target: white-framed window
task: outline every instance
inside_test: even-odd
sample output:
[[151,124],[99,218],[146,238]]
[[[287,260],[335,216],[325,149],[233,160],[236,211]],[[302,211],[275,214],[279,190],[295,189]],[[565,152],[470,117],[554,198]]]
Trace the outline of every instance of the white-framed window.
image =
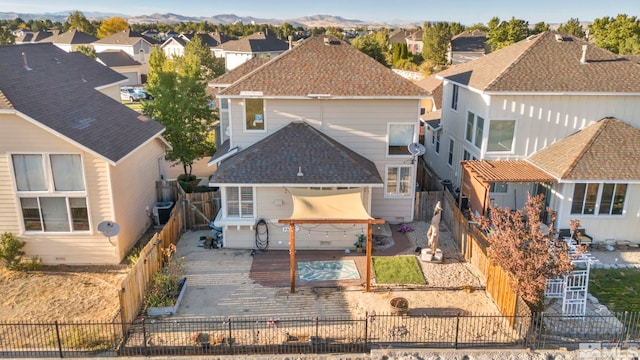
[[601,184],[595,183],[575,183],[571,209],[571,214],[591,215],[623,215],[628,184],[605,183]]
[[459,86],[453,83],[452,92],[451,109],[455,111],[457,111],[458,106]]
[[411,155],[408,149],[408,145],[414,142],[414,137],[416,129],[416,124],[412,123],[388,123],[387,151],[387,155],[392,156],[404,156]]
[[454,152],[455,145],[455,141],[452,139],[450,139],[449,146],[448,158],[448,162],[449,166],[453,166]]
[[508,192],[508,183],[504,182],[492,182],[494,183],[490,183],[490,193],[505,194]]
[[254,215],[254,195],[253,188],[248,186],[244,187],[227,187],[226,190],[226,201],[225,201],[227,213],[227,217],[232,218],[252,218]]
[[462,159],[465,160],[477,160],[477,158],[471,154],[468,150],[464,149],[463,150],[463,154]]
[[514,140],[515,120],[491,120],[490,122],[488,143],[487,147],[487,151],[512,151]]
[[412,166],[387,166],[386,170],[385,189],[385,197],[402,198],[411,197],[412,171]]
[[468,113],[466,127],[465,135],[465,139],[476,147],[481,149],[484,124],[484,118],[480,117],[469,111]]
[[81,156],[77,154],[11,154],[16,190],[21,209],[21,213],[25,232],[85,232],[90,230],[88,214],[87,197]]
[[244,98],[245,108],[245,114],[244,129],[247,131],[263,131],[266,129],[265,118],[265,103],[263,98]]
[[435,152],[436,154],[440,154],[440,150],[441,136],[442,131],[440,130],[435,130],[434,133],[433,138],[433,142],[435,146]]

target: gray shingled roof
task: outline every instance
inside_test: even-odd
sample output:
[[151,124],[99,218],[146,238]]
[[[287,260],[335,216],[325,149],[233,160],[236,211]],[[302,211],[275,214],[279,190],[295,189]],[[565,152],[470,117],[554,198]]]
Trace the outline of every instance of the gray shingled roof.
[[[139,114],[94,88],[116,83],[126,78],[81,53],[76,52],[68,53],[49,43],[41,44],[10,45],[0,46],[0,90],[14,110],[26,115],[50,129],[115,163],[144,143],[157,136],[163,131],[163,126]],[[24,52],[30,70],[25,69],[22,54]]]
[[244,91],[261,91],[264,96],[306,96],[310,94],[329,94],[335,97],[355,97],[418,98],[430,96],[428,92],[396,74],[391,70],[352,46],[331,36],[314,36],[305,40],[299,45],[275,58],[220,92],[220,95],[239,95]]
[[89,34],[76,30],[69,30],[71,31],[64,32],[57,35],[52,38],[52,42],[56,44],[89,44],[94,42],[98,40],[97,38]]
[[93,43],[102,44],[127,45],[133,45],[142,39],[152,44],[157,44],[157,41],[149,37],[143,35],[130,29],[126,29],[117,33],[115,33],[102,39],[96,41]]
[[480,52],[484,53],[486,49],[485,45],[487,40],[487,34],[484,32],[475,30],[473,31],[465,31],[455,36],[451,40],[451,51],[456,52]]
[[98,59],[104,64],[109,67],[135,66],[140,65],[141,63],[131,58],[127,53],[122,50],[108,50],[96,54]]
[[[210,179],[210,183],[217,184],[371,184],[382,184],[383,182],[373,162],[349,149],[315,128],[303,122],[292,122],[281,129],[222,162]],[[298,176],[299,166],[304,176]]]
[[621,181],[640,180],[640,130],[615,118],[605,118],[531,155],[528,161],[558,178],[564,180],[589,181],[617,180]]
[[[615,93],[640,92],[640,65],[575,37],[554,32],[546,32],[506,47],[480,58],[457,66],[436,74],[457,83],[488,92],[560,92]],[[587,45],[586,63],[581,63],[582,45]]]
[[288,49],[289,47],[288,43],[277,38],[269,34],[265,34],[264,32],[256,32],[256,33],[249,35],[237,40],[230,40],[219,46],[225,51],[232,52],[255,53],[263,52],[284,51]]

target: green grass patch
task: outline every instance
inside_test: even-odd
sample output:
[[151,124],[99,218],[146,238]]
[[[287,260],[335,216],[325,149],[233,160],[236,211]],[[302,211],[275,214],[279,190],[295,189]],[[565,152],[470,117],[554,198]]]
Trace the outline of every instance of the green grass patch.
[[640,311],[640,270],[636,269],[591,269],[589,285],[589,292],[599,300],[599,302],[607,306],[611,311],[618,312],[628,311],[632,312],[636,312]]
[[133,110],[140,112],[142,112],[143,108],[143,104],[140,102],[132,102],[124,101],[123,104]]
[[379,284],[426,284],[425,280],[415,256],[395,256],[391,257],[373,257],[372,261],[376,282]]

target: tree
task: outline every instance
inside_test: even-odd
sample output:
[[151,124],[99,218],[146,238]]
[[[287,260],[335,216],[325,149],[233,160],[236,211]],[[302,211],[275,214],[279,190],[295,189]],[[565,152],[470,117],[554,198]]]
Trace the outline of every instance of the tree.
[[209,47],[203,43],[201,37],[197,34],[192,37],[192,39],[185,45],[185,61],[190,62],[192,66],[200,66],[201,73],[205,80],[211,80],[225,73],[225,66],[223,58],[217,58],[213,56]]
[[10,29],[6,26],[2,26],[1,28],[0,26],[0,45],[9,44],[14,44],[15,42],[15,38],[12,33]]
[[96,51],[95,50],[92,46],[86,45],[80,45],[79,47],[78,45],[77,51],[95,60],[97,57]]
[[101,39],[113,34],[129,29],[129,25],[126,20],[120,17],[111,17],[103,22],[98,29],[97,33],[97,37]]
[[551,30],[550,29],[550,25],[547,23],[543,22],[539,22],[535,24],[533,29],[531,30],[530,35],[537,34]]
[[445,65],[447,62],[447,54],[450,44],[452,36],[448,23],[444,22],[438,22],[425,24],[423,31],[423,44],[422,55],[425,60],[437,65]]
[[550,233],[546,236],[540,232],[541,217],[544,201],[543,194],[534,197],[529,196],[524,211],[520,210],[513,212],[509,209],[491,208],[489,217],[481,217],[477,219],[481,229],[486,233],[490,246],[488,250],[488,257],[512,275],[515,280],[512,284],[514,290],[535,310],[543,310],[544,291],[546,286],[546,280],[569,273],[573,268],[570,257],[564,242],[552,243],[554,232],[553,225],[556,214],[552,210],[547,209],[550,215]]
[[501,22],[498,17],[494,17],[489,21],[488,26],[489,30],[487,36],[487,42],[490,46],[492,51],[494,51],[522,40],[529,36],[528,23],[526,21],[512,17],[509,22],[503,21]]
[[565,24],[561,24],[558,29],[559,32],[564,33],[575,36],[579,38],[585,38],[585,33],[583,27],[580,23],[579,18],[570,18]]
[[634,16],[629,17],[625,14],[620,14],[613,18],[607,17],[595,19],[590,26],[590,36],[596,45],[600,47],[608,50],[617,54],[626,55],[638,54],[638,52],[632,52],[640,46],[640,21]]
[[210,98],[206,94],[207,83],[202,72],[203,65],[195,46],[189,46],[189,42],[185,48],[185,55],[172,60],[168,59],[159,47],[155,47],[150,54],[149,61],[150,69],[146,86],[147,92],[153,96],[153,100],[143,103],[143,112],[167,127],[164,136],[173,148],[167,153],[167,159],[183,165],[184,174],[190,179],[193,162],[206,154],[211,154],[215,149],[215,144],[210,135],[210,130],[215,117],[209,107]]
[[77,30],[89,34],[94,34],[94,28],[88,20],[81,11],[77,10],[71,12],[67,18],[67,21],[69,25],[68,30]]
[[384,54],[385,48],[376,37],[374,34],[369,34],[362,37],[358,37],[353,40],[351,44],[356,48],[368,55],[377,61],[386,66],[387,66],[386,58]]

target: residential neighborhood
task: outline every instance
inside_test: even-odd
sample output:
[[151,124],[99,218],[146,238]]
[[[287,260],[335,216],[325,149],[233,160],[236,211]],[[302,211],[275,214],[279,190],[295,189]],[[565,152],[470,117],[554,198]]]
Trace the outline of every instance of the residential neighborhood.
[[[274,23],[263,19],[200,21],[169,13],[146,16],[93,18],[75,10],[62,22],[36,18],[0,20],[0,275],[0,354],[11,357],[232,356],[291,354],[403,358],[395,352],[414,347],[424,359],[450,348],[445,358],[469,357],[467,350],[480,348],[532,358],[577,358],[592,354],[633,355],[640,337],[640,112],[640,19],[625,14],[557,23],[493,16],[486,24],[437,21],[391,26],[323,16]],[[321,26],[319,19],[356,26]]]

